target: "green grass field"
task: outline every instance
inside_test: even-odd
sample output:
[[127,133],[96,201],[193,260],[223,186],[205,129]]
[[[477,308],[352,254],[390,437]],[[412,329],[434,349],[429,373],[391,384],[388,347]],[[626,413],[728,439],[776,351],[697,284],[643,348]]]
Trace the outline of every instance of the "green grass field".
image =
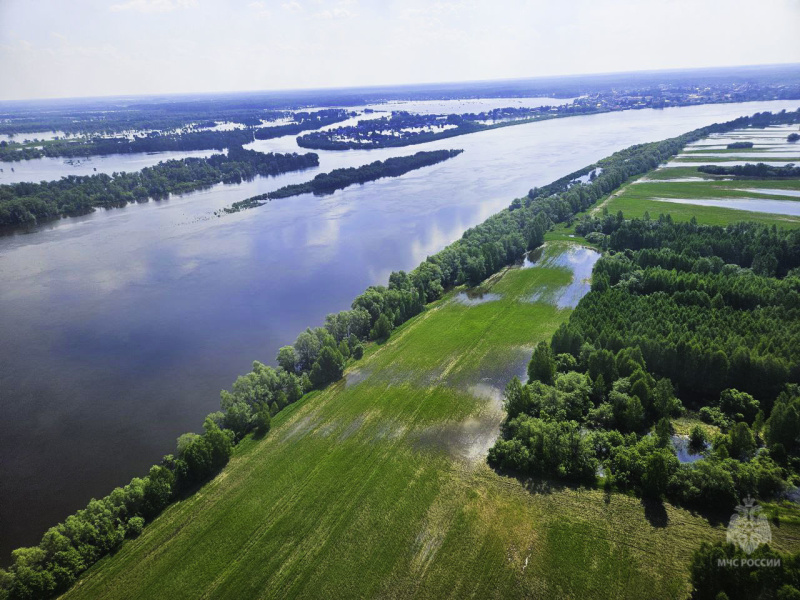
[[764,162],[769,163],[773,162],[780,163],[795,163],[800,162],[800,151],[797,156],[773,155],[762,158],[742,158],[722,155],[716,156],[693,156],[677,157],[673,160],[673,164],[689,164],[693,163],[704,164],[710,164],[730,162]]
[[[676,159],[672,164],[685,163],[685,166],[657,168],[613,194],[592,211],[596,216],[603,207],[614,213],[621,210],[626,218],[642,218],[646,213],[655,219],[661,214],[670,214],[675,221],[687,221],[695,218],[700,224],[723,225],[744,221],[750,221],[787,228],[800,227],[800,218],[795,216],[748,211],[723,207],[693,205],[667,201],[671,199],[757,199],[791,201],[800,201],[800,198],[779,194],[778,190],[800,190],[800,179],[764,180],[729,180],[724,176],[716,176],[700,172],[692,163],[715,162],[728,160],[722,156],[718,158],[692,157],[684,160]],[[766,191],[752,192],[747,189],[776,190],[775,195]]]
[[696,166],[683,166],[679,167],[661,168],[651,172],[646,175],[646,179],[651,180],[665,180],[687,178],[700,178],[710,180],[716,180],[723,179],[723,176],[718,176],[698,171]]
[[[721,181],[673,182],[667,181],[638,183],[627,186],[618,194],[607,201],[604,206],[613,213],[621,210],[626,218],[642,218],[647,212],[652,218],[656,218],[661,214],[670,214],[675,221],[687,221],[694,217],[701,224],[724,225],[744,221],[751,221],[788,228],[800,227],[800,218],[794,216],[773,214],[740,210],[722,207],[673,203],[655,198],[666,199],[672,198],[681,199],[700,198],[704,199],[725,198],[758,198],[789,201],[800,201],[800,198],[795,198],[773,194],[747,192],[744,188],[800,189],[800,180],[785,181],[739,180],[737,181]],[[663,171],[675,170],[670,168]]]
[[[226,469],[194,495],[168,508],[140,536],[94,566],[65,597],[74,598],[434,598],[684,598],[688,592],[687,566],[692,550],[703,540],[724,540],[724,525],[711,525],[698,515],[670,506],[646,507],[634,497],[499,476],[486,465],[485,456],[503,419],[499,393],[508,378],[524,371],[532,346],[548,338],[571,312],[530,298],[557,294],[573,278],[568,268],[552,266],[570,244],[550,241],[537,267],[505,269],[482,286],[485,301],[468,306],[455,300],[456,290],[393,332],[386,344],[370,346],[364,358],[347,369],[345,380],[305,397],[279,414],[265,439],[242,441]],[[795,548],[799,526],[792,523],[773,531],[775,548]]]
[[776,150],[791,149],[796,149],[788,144],[778,145],[777,143],[775,148],[760,147],[748,148],[719,148],[713,149],[698,147],[690,147],[681,152],[684,154],[722,154],[761,153],[770,153]]

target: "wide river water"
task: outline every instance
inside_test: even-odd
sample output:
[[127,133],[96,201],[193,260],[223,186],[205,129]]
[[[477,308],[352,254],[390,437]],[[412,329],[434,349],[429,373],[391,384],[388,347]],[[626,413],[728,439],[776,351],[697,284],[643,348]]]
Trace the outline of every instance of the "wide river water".
[[[165,454],[173,451],[177,435],[200,428],[204,415],[218,408],[218,393],[258,360],[272,364],[278,347],[291,342],[304,327],[321,324],[327,313],[348,308],[352,299],[370,284],[385,283],[391,270],[409,269],[521,195],[632,144],[662,139],[705,125],[764,110],[796,109],[800,101],[780,101],[621,112],[566,118],[493,130],[412,147],[370,151],[320,152],[320,168],[233,185],[224,185],[163,201],[110,210],[48,224],[33,232],[0,237],[0,409],[0,563],[12,548],[36,543],[45,529],[87,503],[146,471]],[[218,219],[212,212],[237,200],[307,179],[322,171],[435,148],[462,148],[466,151],[454,159],[395,178],[356,186],[319,199],[305,194]],[[253,144],[259,150],[299,151],[292,136]],[[129,156],[103,158],[102,171],[123,170],[132,163]]]

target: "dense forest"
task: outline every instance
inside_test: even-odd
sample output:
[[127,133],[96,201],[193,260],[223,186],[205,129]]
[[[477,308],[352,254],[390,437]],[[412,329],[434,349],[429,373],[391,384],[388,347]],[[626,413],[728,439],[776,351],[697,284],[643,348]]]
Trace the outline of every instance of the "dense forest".
[[389,158],[384,161],[376,161],[360,167],[336,169],[328,173],[318,174],[313,180],[300,184],[288,185],[272,192],[257,195],[235,203],[223,209],[225,213],[234,213],[246,209],[261,206],[268,200],[283,198],[308,193],[319,195],[331,194],[337,190],[387,177],[397,177],[413,170],[438,163],[461,154],[464,150],[439,150],[437,151],[422,151],[410,156]]
[[[717,507],[730,503],[741,490],[765,497],[778,492],[800,464],[800,393],[796,384],[797,324],[785,328],[778,340],[773,333],[777,318],[798,319],[798,234],[753,226],[724,229],[675,224],[669,219],[631,221],[609,216],[587,225],[609,249],[589,293],[550,344],[539,344],[530,362],[528,386],[512,379],[505,396],[509,415],[504,436],[489,454],[494,464],[521,472],[590,482],[601,460],[608,468],[610,486],[658,497],[666,494],[682,503],[703,506],[714,496]],[[660,142],[632,146],[551,185],[530,192],[409,272],[392,272],[387,286],[370,286],[344,311],[328,315],[323,326],[303,331],[292,344],[279,349],[276,369],[259,363],[221,394],[221,410],[206,417],[202,433],[181,435],[175,455],[169,455],[144,478],[137,478],[47,531],[38,547],[16,549],[9,571],[0,571],[0,599],[50,597],[68,588],[84,570],[134,536],[170,502],[191,492],[225,465],[235,444],[250,432],[266,435],[273,415],[309,391],[340,379],[348,362],[362,357],[366,340],[381,340],[454,285],[475,285],[541,244],[551,223],[568,221],[634,176],[644,174],[701,137],[753,124],[778,124],[800,120],[798,113],[762,114],[706,127]],[[706,402],[706,419],[718,425],[721,434],[713,440],[713,456],[688,468],[680,465],[669,445],[668,417],[684,409],[667,374],[679,367],[683,349],[691,347],[715,369],[716,379],[702,391],[684,396],[696,406]],[[663,323],[650,319],[639,328],[625,310],[640,302],[658,311]],[[728,328],[718,335],[709,327],[692,329],[681,320],[686,316],[699,324],[714,304],[722,313],[715,325]],[[660,366],[646,359],[664,339],[676,348],[673,361]],[[755,439],[763,433],[768,449],[755,455]],[[586,184],[574,184],[575,178],[596,171],[603,170]],[[626,318],[631,331],[613,329],[615,323]],[[732,371],[731,363],[749,365],[742,374]],[[744,319],[740,334],[732,328],[736,317]],[[719,355],[732,349],[726,365]],[[746,353],[750,363],[734,362]],[[643,435],[654,422],[655,435]],[[734,382],[743,389],[723,388]],[[616,308],[608,300],[626,302]]]
[[[513,381],[505,393],[509,419],[505,436],[489,454],[494,464],[520,472],[592,483],[599,466],[605,474],[608,486],[701,509],[730,513],[740,497],[773,498],[786,489],[787,481],[800,481],[800,448],[797,416],[800,402],[800,232],[778,230],[753,224],[740,224],[724,228],[672,223],[669,218],[627,221],[618,216],[605,219],[611,230],[607,242],[608,253],[594,267],[592,288],[549,344],[539,344],[529,366],[529,384]],[[699,427],[694,442],[701,450],[711,441],[707,457],[690,464],[680,464],[672,449],[670,419],[691,409],[720,432],[709,441]],[[756,452],[762,440],[767,449]]]
[[261,175],[273,175],[318,166],[318,156],[312,153],[300,154],[265,154],[236,146],[230,148],[227,154],[220,154],[205,158],[190,158],[166,161],[137,172],[65,177],[56,181],[37,183],[21,183],[0,186],[0,225],[12,226],[32,224],[45,220],[69,215],[84,214],[98,207],[119,207],[131,202],[142,202],[151,199],[162,199],[173,193],[183,193],[219,183],[236,183]]

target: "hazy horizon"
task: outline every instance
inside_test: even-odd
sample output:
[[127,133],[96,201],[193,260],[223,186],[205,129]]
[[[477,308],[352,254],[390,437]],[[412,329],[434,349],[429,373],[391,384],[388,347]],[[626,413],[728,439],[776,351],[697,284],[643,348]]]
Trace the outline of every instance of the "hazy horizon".
[[[566,6],[545,2],[508,1],[487,5],[470,0],[428,3],[421,0],[382,3],[360,0],[241,0],[222,5],[205,0],[85,0],[68,4],[47,0],[29,2],[7,0],[0,5],[0,69],[5,78],[0,100],[14,100],[310,90],[490,81],[648,71],[791,64],[800,62],[795,26],[800,20],[800,0],[771,0],[760,3],[758,12],[743,0],[729,2],[676,0],[651,6],[616,0],[599,5],[581,0]],[[736,42],[745,35],[747,44]]]
[[750,64],[701,67],[688,67],[590,73],[568,73],[555,75],[490,79],[457,80],[429,82],[402,82],[386,84],[292,88],[262,88],[207,91],[165,92],[114,94],[88,96],[62,96],[10,99],[0,99],[0,105],[12,105],[16,103],[57,102],[125,99],[173,97],[220,97],[242,95],[288,96],[293,93],[306,94],[342,91],[362,91],[373,92],[408,88],[412,90],[425,90],[440,87],[449,89],[474,85],[487,85],[505,83],[567,80],[571,78],[597,78],[617,76],[621,77],[662,73],[685,73],[735,69],[775,68],[779,69],[795,67],[800,69],[800,62],[786,62],[788,63]]

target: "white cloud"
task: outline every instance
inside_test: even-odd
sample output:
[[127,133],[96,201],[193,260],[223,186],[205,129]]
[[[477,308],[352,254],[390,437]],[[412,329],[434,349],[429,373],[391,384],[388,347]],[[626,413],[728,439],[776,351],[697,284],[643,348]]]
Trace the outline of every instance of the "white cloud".
[[335,8],[318,12],[311,15],[315,18],[325,20],[332,20],[345,18],[349,18],[355,15],[346,9],[339,8]]
[[252,10],[255,16],[259,18],[266,18],[272,16],[271,12],[268,8],[266,2],[262,0],[253,1],[248,4],[248,8]]
[[302,10],[302,6],[295,0],[290,0],[281,4],[282,8],[290,12],[298,12]]
[[111,5],[110,9],[115,12],[130,10],[143,13],[163,13],[185,8],[196,6],[196,0],[129,0],[126,2]]
[[341,0],[333,6],[319,11],[312,14],[312,17],[316,19],[326,20],[349,19],[357,16],[356,12],[352,9],[357,3],[353,0]]

